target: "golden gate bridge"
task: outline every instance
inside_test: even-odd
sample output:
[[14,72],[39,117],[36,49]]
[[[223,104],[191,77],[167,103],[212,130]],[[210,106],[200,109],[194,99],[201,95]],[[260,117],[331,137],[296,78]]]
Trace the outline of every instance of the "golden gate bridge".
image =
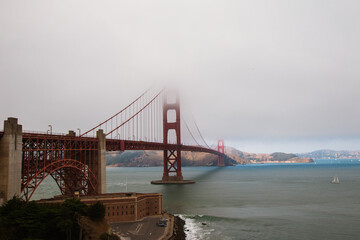
[[59,187],[63,195],[73,195],[74,191],[78,191],[83,195],[101,194],[106,192],[106,151],[147,150],[158,150],[163,151],[163,173],[162,180],[151,182],[157,184],[178,184],[193,183],[193,181],[183,179],[181,164],[181,152],[186,151],[210,153],[218,156],[218,166],[225,166],[224,141],[218,140],[217,149],[209,148],[195,123],[198,134],[205,145],[200,145],[184,120],[185,131],[194,140],[195,144],[183,144],[181,136],[181,125],[180,104],[178,90],[162,90],[156,92],[147,90],[123,109],[109,118],[81,134],[79,129],[78,135],[72,130],[68,134],[40,133],[22,131],[22,126],[18,124],[16,118],[10,118],[4,122],[4,130],[0,132],[0,192],[6,200],[10,198],[15,194],[23,196],[28,201],[45,178],[51,176]]

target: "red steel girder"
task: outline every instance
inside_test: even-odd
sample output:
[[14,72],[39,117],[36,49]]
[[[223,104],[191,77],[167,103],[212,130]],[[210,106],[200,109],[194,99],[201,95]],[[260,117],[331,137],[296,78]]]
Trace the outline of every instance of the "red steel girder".
[[109,151],[115,151],[138,150],[173,150],[197,152],[203,152],[213,154],[218,156],[222,156],[226,154],[219,152],[216,150],[203,147],[199,146],[193,146],[178,144],[167,144],[155,142],[133,141],[129,140],[125,140],[107,139],[106,142],[106,150]]
[[[98,147],[99,143],[97,138],[78,137],[72,136],[51,134],[25,133],[23,135],[22,179],[22,187],[26,200],[30,199],[34,192],[44,179],[50,175],[54,178],[59,186],[62,193],[65,193],[65,187],[68,189],[80,188],[83,194],[92,193],[96,192],[97,180],[97,161]],[[76,183],[77,186],[75,186],[69,173],[64,175],[64,169],[75,169],[80,172],[80,183]],[[71,173],[71,170],[66,171]],[[72,174],[77,176],[79,174]]]
[[[63,159],[51,163],[43,168],[39,171],[33,176],[25,182],[23,184],[22,188],[22,192],[24,192],[25,198],[28,201],[32,196],[35,191],[41,183],[46,177],[60,169],[67,168],[73,168],[79,170],[83,175],[86,180],[88,180],[89,186],[82,186],[83,189],[91,188],[92,192],[96,192],[97,178],[94,173],[90,170],[88,166],[78,161],[71,159]],[[59,177],[64,179],[64,175]],[[65,190],[61,189],[62,193]],[[38,179],[40,181],[35,181]],[[66,178],[64,181],[66,182]],[[59,188],[60,186],[58,182]]]

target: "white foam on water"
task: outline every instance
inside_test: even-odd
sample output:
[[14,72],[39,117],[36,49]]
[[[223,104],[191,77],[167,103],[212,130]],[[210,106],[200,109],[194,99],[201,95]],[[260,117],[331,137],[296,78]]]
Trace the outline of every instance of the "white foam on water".
[[122,186],[126,186],[126,184],[124,183],[118,182],[120,183],[116,183],[113,185]]
[[179,215],[179,217],[185,221],[184,229],[186,236],[186,240],[209,240],[210,238],[210,236],[209,236],[214,229],[206,229],[203,227],[201,222],[196,222],[194,218],[194,216]]

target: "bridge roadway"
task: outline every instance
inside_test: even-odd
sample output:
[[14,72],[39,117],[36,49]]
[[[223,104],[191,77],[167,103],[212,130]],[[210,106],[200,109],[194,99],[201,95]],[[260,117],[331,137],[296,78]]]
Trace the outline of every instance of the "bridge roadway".
[[[219,156],[224,156],[226,155],[213,149],[206,148],[201,146],[195,146],[179,144],[167,144],[155,142],[139,141],[128,140],[110,139],[106,139],[106,151],[115,151],[138,150],[172,150],[183,151],[200,152],[204,152],[212,154]],[[85,137],[71,136],[63,134],[51,134],[43,133],[27,132],[23,132],[23,143],[26,139],[39,140],[52,140],[71,142],[71,141],[78,142],[98,142],[98,139],[94,137]],[[4,133],[5,132],[0,132],[0,139]],[[70,147],[70,149],[63,149],[66,150],[77,150]]]
[[[172,156],[178,155],[181,151],[204,152],[216,155],[220,157],[225,157],[225,154],[215,150],[198,146],[140,141],[112,139],[106,139],[101,130],[98,137],[85,137],[75,136],[75,132],[72,131],[67,134],[53,134],[29,132],[23,132],[20,130],[17,135],[10,133],[8,138],[2,141],[1,154],[6,157],[0,161],[2,168],[12,166],[11,176],[16,180],[12,181],[5,181],[2,185],[10,184],[10,188],[17,194],[24,193],[26,200],[30,199],[36,189],[49,174],[54,178],[60,188],[62,194],[70,194],[75,189],[81,189],[83,194],[102,193],[106,188],[106,158],[105,151],[149,150],[168,151],[172,152]],[[173,162],[169,162],[171,172],[176,172],[181,178],[180,180],[166,179],[159,182],[164,183],[194,183],[182,179],[181,173],[181,165],[175,167]],[[73,171],[79,170],[85,173],[76,175]],[[4,132],[0,132],[0,140],[3,140]],[[6,192],[6,199],[14,193]],[[73,176],[68,179],[67,176]]]

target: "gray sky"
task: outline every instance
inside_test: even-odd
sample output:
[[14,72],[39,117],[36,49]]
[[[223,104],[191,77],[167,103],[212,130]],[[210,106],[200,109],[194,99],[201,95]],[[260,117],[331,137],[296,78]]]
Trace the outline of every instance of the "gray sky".
[[271,152],[276,151],[297,152],[310,151],[322,148],[360,150],[360,114],[358,107],[360,96],[360,2],[347,0],[250,1],[171,1],[167,0],[161,1],[63,1],[12,1],[0,0],[0,120],[4,120],[9,116],[18,117],[25,130],[46,131],[48,124],[52,124],[56,133],[78,128],[87,129],[124,107],[150,86],[169,81],[180,86],[183,96],[182,107],[192,112],[204,136],[213,145],[216,139],[223,138],[227,144],[248,152]]

